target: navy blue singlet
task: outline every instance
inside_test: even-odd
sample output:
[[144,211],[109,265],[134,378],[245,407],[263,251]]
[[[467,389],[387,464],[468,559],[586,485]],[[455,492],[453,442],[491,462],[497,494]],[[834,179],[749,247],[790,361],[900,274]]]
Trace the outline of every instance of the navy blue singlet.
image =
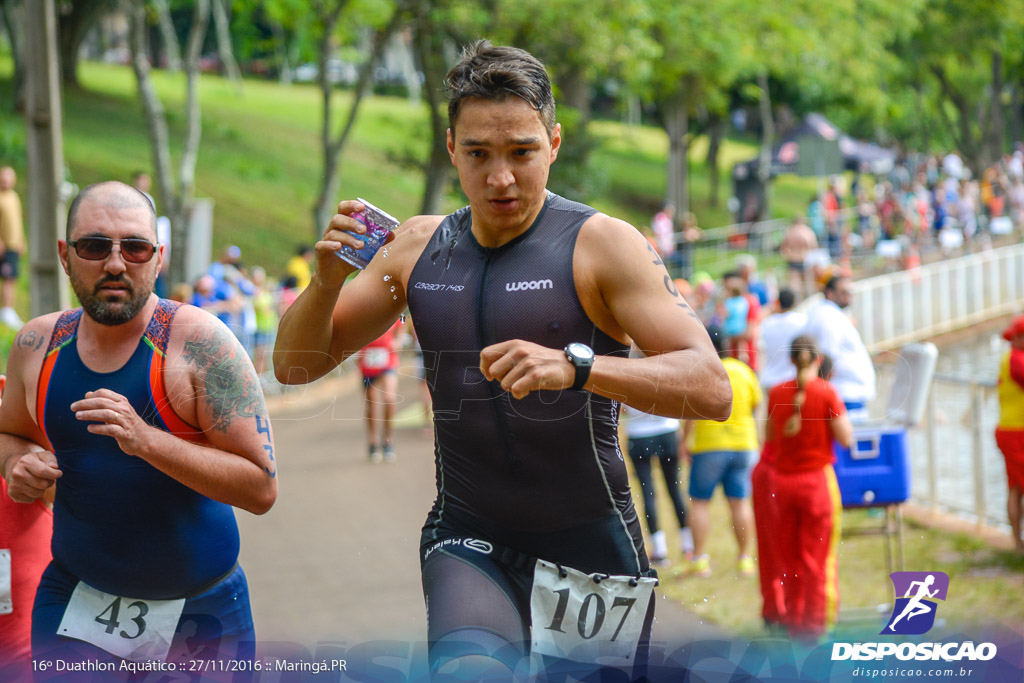
[[66,311],[56,323],[41,373],[37,409],[39,423],[52,447],[64,475],[57,481],[52,548],[54,563],[94,588],[116,595],[148,599],[169,599],[189,596],[229,572],[238,560],[239,537],[232,507],[212,500],[162,473],[141,458],[124,454],[114,438],[87,432],[87,422],[76,419],[69,406],[90,391],[105,388],[126,396],[139,415],[150,425],[194,441],[204,442],[201,432],[183,422],[171,409],[163,383],[163,368],[171,323],[179,304],[162,299],[133,355],[121,369],[110,373],[95,372],[86,367],[78,354],[76,334],[83,310]]
[[[437,496],[420,541],[425,545],[442,538],[461,535],[487,539],[536,556],[588,570],[633,573],[647,569],[639,521],[632,502],[617,433],[618,402],[589,392],[537,391],[517,401],[497,383],[486,381],[478,368],[482,347],[517,338],[560,350],[571,342],[583,342],[600,354],[626,356],[629,348],[600,331],[585,313],[577,294],[573,273],[573,253],[580,228],[596,211],[550,193],[543,209],[527,232],[499,248],[481,247],[470,230],[470,209],[464,208],[443,219],[413,269],[406,294],[423,351],[426,376],[433,397]],[[564,539],[578,537],[578,553]],[[542,538],[560,539],[545,547]]]

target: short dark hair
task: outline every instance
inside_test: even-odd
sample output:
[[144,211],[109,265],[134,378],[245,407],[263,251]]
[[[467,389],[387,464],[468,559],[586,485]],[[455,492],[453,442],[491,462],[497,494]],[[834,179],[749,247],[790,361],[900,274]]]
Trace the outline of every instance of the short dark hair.
[[69,206],[66,225],[65,239],[69,239],[74,226],[81,203],[96,191],[104,188],[120,190],[119,196],[110,196],[104,200],[104,204],[120,209],[143,207],[147,208],[150,215],[150,226],[155,237],[157,233],[156,223],[157,219],[155,209],[151,200],[147,195],[136,188],[118,181],[104,181],[86,186],[75,197]]
[[790,310],[795,305],[795,294],[793,290],[789,288],[780,288],[778,295],[779,308],[784,311]]
[[728,279],[735,278],[741,278],[740,272],[736,271],[729,271],[724,273],[721,277],[723,282]]
[[494,46],[487,40],[483,39],[466,46],[459,60],[446,75],[445,86],[449,102],[448,107],[449,126],[454,134],[456,120],[463,102],[470,97],[501,102],[512,96],[520,98],[538,111],[549,135],[555,130],[555,103],[549,78],[543,64],[527,51],[518,48],[505,46]]
[[824,292],[834,292],[837,288],[840,282],[844,280],[848,279],[847,276],[841,275],[834,275],[828,279],[824,286]]

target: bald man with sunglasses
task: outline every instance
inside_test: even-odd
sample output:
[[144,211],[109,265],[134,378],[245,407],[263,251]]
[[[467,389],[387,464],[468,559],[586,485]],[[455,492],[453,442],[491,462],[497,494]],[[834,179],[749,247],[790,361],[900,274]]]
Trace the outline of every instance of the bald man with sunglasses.
[[82,308],[33,318],[18,334],[9,358],[7,391],[0,409],[0,468],[13,501],[31,504],[55,486],[53,561],[44,573],[33,608],[33,656],[92,661],[176,659],[203,646],[206,655],[236,658],[238,644],[254,640],[245,576],[238,564],[239,537],[232,506],[262,515],[275,503],[277,486],[273,439],[263,395],[252,363],[231,332],[210,313],[156,297],[152,289],[163,260],[163,247],[157,243],[153,206],[143,193],[123,183],[107,182],[86,187],[70,205],[66,239],[58,242],[59,256]]

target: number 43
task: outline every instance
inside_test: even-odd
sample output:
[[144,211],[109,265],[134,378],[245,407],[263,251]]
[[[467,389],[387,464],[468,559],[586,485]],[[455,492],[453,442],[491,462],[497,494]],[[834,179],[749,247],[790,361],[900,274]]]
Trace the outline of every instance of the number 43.
[[[584,598],[577,616],[577,630],[581,638],[590,639],[596,636],[603,626],[607,610],[606,603],[598,593],[590,593]],[[566,614],[570,592],[569,587],[553,592],[559,596],[553,619],[547,630],[565,633],[562,627]],[[618,636],[637,598],[615,597],[611,609],[625,607],[622,617],[610,640],[614,642]],[[594,624],[588,636],[586,627],[592,602],[596,602]]]
[[[100,615],[96,616],[94,620],[104,626],[107,634],[111,634],[121,625],[119,621],[119,614],[122,598],[117,597]],[[137,626],[137,632],[133,635],[129,635],[125,630],[121,630],[119,634],[123,639],[135,639],[142,635],[146,628],[146,623],[144,619],[149,610],[149,606],[144,601],[135,601],[128,604],[128,608],[137,608],[138,612],[137,616],[131,618]],[[109,613],[109,618],[103,618]]]

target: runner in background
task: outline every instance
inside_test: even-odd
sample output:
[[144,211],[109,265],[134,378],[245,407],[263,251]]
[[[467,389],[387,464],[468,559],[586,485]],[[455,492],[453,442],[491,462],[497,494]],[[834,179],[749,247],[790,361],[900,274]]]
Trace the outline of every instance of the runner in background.
[[396,407],[398,386],[397,378],[399,337],[402,321],[396,321],[385,333],[362,349],[357,360],[364,387],[364,417],[366,428],[369,461],[375,464],[383,462],[391,463],[396,460],[396,454],[392,444],[393,422]]

